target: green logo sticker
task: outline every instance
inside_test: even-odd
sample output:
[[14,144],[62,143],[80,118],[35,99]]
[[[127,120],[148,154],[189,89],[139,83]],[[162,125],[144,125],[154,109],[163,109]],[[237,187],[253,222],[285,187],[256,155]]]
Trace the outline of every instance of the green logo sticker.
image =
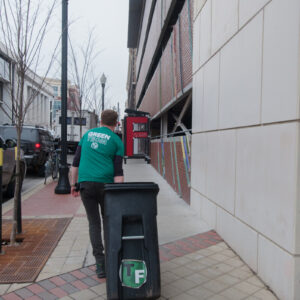
[[124,286],[132,288],[140,288],[145,282],[146,284],[147,276],[147,270],[145,262],[140,260],[125,259],[121,262],[119,274],[123,286]]

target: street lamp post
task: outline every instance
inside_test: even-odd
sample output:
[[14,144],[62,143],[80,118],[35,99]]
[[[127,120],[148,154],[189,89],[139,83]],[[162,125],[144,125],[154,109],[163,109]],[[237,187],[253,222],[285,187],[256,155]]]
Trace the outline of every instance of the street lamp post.
[[55,194],[69,194],[70,192],[69,173],[69,169],[67,163],[67,81],[68,51],[68,0],[62,0],[62,51],[61,88],[61,100],[62,104],[61,111],[61,152],[59,172],[59,180],[57,185],[55,189]]
[[101,84],[102,88],[102,111],[104,111],[104,91],[107,78],[106,77],[104,74],[105,73],[103,73],[100,79]]

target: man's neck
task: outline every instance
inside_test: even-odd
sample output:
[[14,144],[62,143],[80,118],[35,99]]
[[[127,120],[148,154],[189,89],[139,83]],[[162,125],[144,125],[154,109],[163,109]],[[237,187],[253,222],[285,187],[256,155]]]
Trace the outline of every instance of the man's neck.
[[112,131],[114,131],[115,127],[116,126],[110,126],[101,124],[101,127],[105,127],[111,130]]

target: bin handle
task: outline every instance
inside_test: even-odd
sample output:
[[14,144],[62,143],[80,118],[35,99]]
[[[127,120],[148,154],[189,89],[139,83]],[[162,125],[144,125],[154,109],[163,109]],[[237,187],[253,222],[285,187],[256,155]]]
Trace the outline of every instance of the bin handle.
[[124,236],[123,235],[122,240],[137,240],[144,239],[144,236]]

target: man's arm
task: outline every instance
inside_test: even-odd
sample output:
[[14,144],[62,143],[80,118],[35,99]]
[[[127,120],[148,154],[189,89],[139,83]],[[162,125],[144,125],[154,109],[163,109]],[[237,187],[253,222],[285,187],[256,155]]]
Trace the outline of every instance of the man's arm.
[[124,177],[122,165],[123,160],[122,156],[120,156],[116,155],[114,159],[114,183],[123,183],[124,181]]
[[80,161],[81,153],[81,146],[77,146],[76,152],[74,157],[73,162],[71,169],[71,194],[75,197],[79,196],[79,191],[76,191],[75,183],[77,183],[78,179],[78,170]]

